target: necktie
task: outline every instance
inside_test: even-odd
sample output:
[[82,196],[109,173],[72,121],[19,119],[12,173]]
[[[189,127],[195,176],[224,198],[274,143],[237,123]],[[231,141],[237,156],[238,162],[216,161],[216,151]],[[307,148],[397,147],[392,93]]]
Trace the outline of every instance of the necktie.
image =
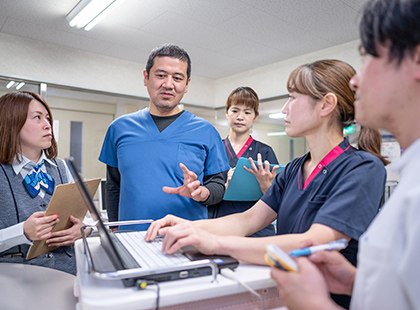
[[32,171],[25,177],[22,183],[32,198],[36,197],[40,191],[41,188],[45,190],[46,193],[52,195],[54,188],[54,181],[51,176],[47,173],[42,171],[41,168],[44,163],[41,163],[40,165],[33,167]]

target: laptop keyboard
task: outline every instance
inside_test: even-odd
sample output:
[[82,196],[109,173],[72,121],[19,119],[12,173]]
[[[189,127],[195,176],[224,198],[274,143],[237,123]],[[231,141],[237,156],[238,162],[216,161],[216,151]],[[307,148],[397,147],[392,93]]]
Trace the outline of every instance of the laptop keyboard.
[[117,232],[115,235],[126,248],[140,266],[152,268],[156,267],[171,266],[188,262],[191,261],[181,253],[177,252],[171,255],[164,254],[161,250],[162,246],[162,237],[158,237],[154,240],[150,242],[144,241],[145,231],[133,231],[129,232]]

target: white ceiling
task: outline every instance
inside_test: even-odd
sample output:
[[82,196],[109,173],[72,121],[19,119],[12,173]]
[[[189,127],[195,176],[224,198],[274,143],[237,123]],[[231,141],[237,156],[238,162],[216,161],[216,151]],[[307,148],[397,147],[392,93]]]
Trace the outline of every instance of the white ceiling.
[[79,0],[0,0],[0,32],[41,41],[144,64],[152,48],[166,42],[176,43],[185,48],[191,56],[193,75],[217,79],[350,41],[358,39],[357,21],[359,12],[366,0],[127,0],[89,32],[82,29],[71,28],[65,18],[69,11],[77,4]]

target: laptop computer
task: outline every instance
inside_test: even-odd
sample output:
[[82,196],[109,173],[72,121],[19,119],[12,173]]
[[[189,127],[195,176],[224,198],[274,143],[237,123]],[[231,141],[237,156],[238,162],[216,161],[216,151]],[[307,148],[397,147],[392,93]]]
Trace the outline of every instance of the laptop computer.
[[[145,232],[139,231],[127,231],[112,233],[106,228],[104,223],[89,194],[85,185],[71,160],[65,159],[72,174],[76,184],[93,219],[96,223],[102,247],[117,271],[126,271],[127,277],[121,278],[125,287],[135,286],[140,281],[151,280],[159,282],[190,278],[211,275],[215,269],[217,273],[221,268],[227,268],[234,269],[238,266],[239,262],[232,257],[219,255],[211,256],[203,255],[193,248],[189,247],[173,255],[167,255],[161,252],[161,238],[151,242],[146,242],[144,239]],[[130,270],[137,271],[130,275]]]

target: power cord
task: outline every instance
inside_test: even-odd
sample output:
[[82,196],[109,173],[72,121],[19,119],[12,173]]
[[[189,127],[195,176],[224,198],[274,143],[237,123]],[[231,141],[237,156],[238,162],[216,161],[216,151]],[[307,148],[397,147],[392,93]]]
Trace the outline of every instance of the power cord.
[[235,272],[232,270],[228,268],[225,268],[221,269],[220,273],[227,278],[231,279],[231,280],[235,281],[241,285],[251,293],[256,296],[260,300],[261,306],[261,310],[264,310],[265,308],[264,301],[261,295],[249,286],[249,285],[242,281],[237,278]]
[[151,285],[155,285],[156,287],[156,295],[157,293],[156,302],[156,308],[154,309],[158,310],[159,309],[160,293],[160,287],[158,282],[153,280],[144,280],[140,279],[136,281],[136,287],[141,290],[143,290],[147,288],[147,286]]

